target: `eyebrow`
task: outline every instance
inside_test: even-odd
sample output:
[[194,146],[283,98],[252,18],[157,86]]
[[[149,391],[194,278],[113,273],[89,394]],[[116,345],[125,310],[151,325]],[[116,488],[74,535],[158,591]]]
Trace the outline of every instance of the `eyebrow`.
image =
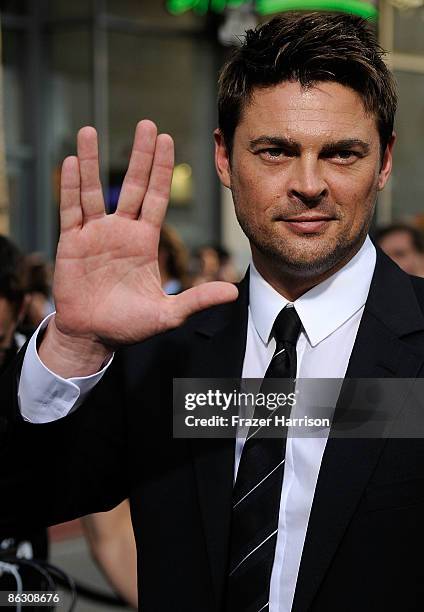
[[271,145],[282,148],[289,149],[296,149],[300,151],[301,147],[299,143],[290,139],[274,136],[268,136],[264,135],[250,141],[250,146],[255,147],[259,145]]
[[363,154],[368,154],[370,151],[370,145],[366,142],[359,139],[344,139],[333,143],[329,143],[323,146],[321,152],[326,154],[338,151],[345,149],[351,149],[355,147],[360,148]]
[[[293,140],[282,137],[270,136],[263,135],[255,139],[250,140],[250,146],[254,148],[261,145],[274,146],[297,153],[300,153],[302,148],[300,143]],[[365,155],[370,152],[370,144],[360,139],[350,138],[324,144],[320,152],[326,154],[346,149],[350,149],[356,147],[360,148]]]

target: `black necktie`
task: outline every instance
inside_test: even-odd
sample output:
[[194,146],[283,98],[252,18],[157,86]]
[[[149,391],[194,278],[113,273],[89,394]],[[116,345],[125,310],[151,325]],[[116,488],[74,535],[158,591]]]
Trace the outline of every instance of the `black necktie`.
[[[287,429],[283,438],[261,438],[257,428],[251,428],[244,445],[234,488],[227,601],[227,612],[268,612],[270,581],[277,537],[279,510],[284,467]],[[293,391],[297,365],[296,354],[296,344],[300,331],[301,323],[294,307],[286,307],[278,314],[273,327],[273,334],[276,341],[276,348],[262,384],[261,391],[266,387],[265,378],[291,378],[290,385]]]

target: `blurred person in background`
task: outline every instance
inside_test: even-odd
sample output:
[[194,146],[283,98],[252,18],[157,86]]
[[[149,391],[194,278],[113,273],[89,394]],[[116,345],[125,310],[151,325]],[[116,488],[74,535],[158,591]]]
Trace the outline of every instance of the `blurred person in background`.
[[115,591],[136,610],[138,605],[137,582],[137,557],[135,540],[131,522],[129,504],[127,499],[111,511],[97,513],[84,517],[81,521],[90,549],[93,558]]
[[[26,305],[27,273],[25,258],[16,245],[7,237],[0,235],[0,373],[5,370],[25,341],[26,337],[16,331],[24,315]],[[47,560],[48,552],[48,541],[46,528],[28,532],[23,526],[18,532],[12,533],[7,537],[0,540],[0,559],[8,555],[12,557],[16,556],[26,560]],[[24,588],[28,590],[40,590],[45,587],[45,582],[34,570],[26,568],[21,572]],[[14,579],[5,574],[0,579],[0,590],[12,589],[14,583]]]
[[54,307],[51,290],[52,285],[53,269],[52,264],[47,263],[41,253],[32,253],[26,257],[26,262],[28,270],[28,289],[27,287],[28,302],[23,323],[23,329],[32,331],[37,328],[40,323],[46,316],[54,311]]
[[220,245],[207,245],[198,249],[195,253],[194,258],[193,285],[198,285],[202,283],[219,280],[234,283],[240,281],[240,276],[237,271],[231,255],[228,250]]
[[208,282],[214,280],[218,277],[219,267],[220,265],[218,253],[214,247],[208,245],[200,248],[196,253],[199,268],[198,275],[195,281],[195,284],[199,284],[202,282]]
[[422,232],[416,227],[403,223],[394,223],[375,230],[374,238],[375,243],[402,269],[409,274],[416,276],[424,277],[424,238]]
[[25,341],[25,337],[16,331],[18,326],[24,315],[26,303],[26,293],[27,273],[24,256],[19,250],[8,238],[0,235],[0,370],[5,368]]
[[241,275],[237,270],[231,254],[227,249],[219,245],[215,247],[219,260],[219,264],[218,275],[216,280],[227,281],[225,282],[238,283],[241,279]]
[[164,225],[161,230],[159,245],[158,261],[162,286],[166,294],[171,295],[176,295],[188,287],[188,251],[177,231],[168,225]]

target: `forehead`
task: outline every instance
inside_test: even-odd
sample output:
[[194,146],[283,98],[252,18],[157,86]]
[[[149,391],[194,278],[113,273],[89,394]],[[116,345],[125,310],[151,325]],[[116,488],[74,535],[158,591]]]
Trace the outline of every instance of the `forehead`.
[[372,115],[366,113],[362,100],[357,92],[338,83],[322,82],[305,89],[297,82],[285,82],[275,86],[255,89],[251,99],[244,108],[237,128],[247,136],[255,138],[259,132],[264,135],[283,135],[296,140],[306,136],[322,137],[326,139],[364,137],[378,138],[376,118]]

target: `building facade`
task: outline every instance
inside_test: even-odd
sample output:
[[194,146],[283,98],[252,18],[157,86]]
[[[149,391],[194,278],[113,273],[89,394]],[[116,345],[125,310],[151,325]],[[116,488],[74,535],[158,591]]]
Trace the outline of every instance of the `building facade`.
[[[64,157],[75,152],[75,134],[82,125],[93,124],[99,131],[103,186],[108,208],[113,212],[129,155],[133,131],[137,120],[147,117],[157,122],[160,131],[171,133],[176,143],[176,165],[168,221],[176,227],[190,246],[221,241],[235,252],[241,263],[248,250],[237,229],[228,192],[221,190],[214,170],[212,133],[216,123],[216,76],[229,50],[220,43],[227,42],[229,30],[269,17],[283,8],[322,8],[374,11],[378,3],[368,0],[294,0],[110,0],[0,0],[0,15],[2,38],[2,98],[8,196],[8,207],[0,208],[4,226],[26,251],[38,250],[53,257],[58,235],[59,167]],[[377,221],[384,222],[401,218],[421,222],[424,211],[424,183],[420,170],[424,162],[421,144],[424,140],[424,0],[381,0],[378,5],[379,16],[375,23],[383,46],[391,52],[390,60],[397,78],[401,102],[397,124],[398,140],[393,179],[381,198],[377,210]]]

